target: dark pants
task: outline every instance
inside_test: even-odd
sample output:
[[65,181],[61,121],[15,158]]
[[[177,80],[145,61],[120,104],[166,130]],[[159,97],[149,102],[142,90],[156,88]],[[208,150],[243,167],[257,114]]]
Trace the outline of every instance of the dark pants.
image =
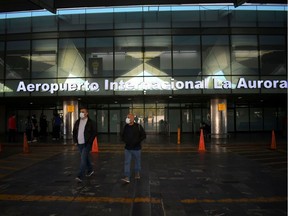
[[32,130],[26,129],[26,133],[27,141],[32,141]]
[[9,129],[8,134],[8,142],[15,142],[16,140],[16,129]]
[[83,178],[83,175],[84,177],[86,170],[89,174],[89,172],[93,171],[92,165],[90,160],[90,156],[91,146],[89,145],[82,144],[78,144],[78,146],[79,152],[81,156],[80,169],[78,175],[78,177]]
[[52,137],[58,139],[60,138],[60,125],[54,125],[53,128]]

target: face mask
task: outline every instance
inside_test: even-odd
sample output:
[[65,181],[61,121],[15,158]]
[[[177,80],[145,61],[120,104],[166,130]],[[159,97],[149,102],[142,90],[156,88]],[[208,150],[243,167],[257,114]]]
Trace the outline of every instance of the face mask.
[[130,124],[131,120],[130,122],[130,118],[126,118],[126,123],[129,124]]
[[84,113],[81,112],[79,116],[81,117],[79,118],[84,118],[85,117]]

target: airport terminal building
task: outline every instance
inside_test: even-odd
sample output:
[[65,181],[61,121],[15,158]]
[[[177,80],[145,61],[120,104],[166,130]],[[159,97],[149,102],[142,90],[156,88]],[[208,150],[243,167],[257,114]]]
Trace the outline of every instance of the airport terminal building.
[[17,128],[19,132],[24,131],[26,116],[34,114],[39,118],[42,113],[46,115],[50,132],[54,111],[62,115],[64,124],[63,129],[65,137],[70,138],[73,123],[78,117],[78,111],[81,106],[89,107],[89,116],[96,121],[99,133],[119,133],[128,112],[133,112],[148,133],[174,133],[179,127],[183,133],[194,133],[199,132],[200,123],[204,122],[211,125],[211,134],[215,137],[224,137],[229,133],[252,132],[261,132],[274,130],[283,131],[287,124],[287,4],[244,4],[237,7],[229,3],[221,4],[159,5],[145,5],[73,8],[58,9],[55,13],[44,10],[0,13],[0,119],[0,134],[7,131],[7,119],[12,112],[17,115]]

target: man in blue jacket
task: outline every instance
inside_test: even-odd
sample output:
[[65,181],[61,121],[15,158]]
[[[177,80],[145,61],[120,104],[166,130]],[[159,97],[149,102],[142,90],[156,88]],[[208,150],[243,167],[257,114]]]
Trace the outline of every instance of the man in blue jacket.
[[135,174],[135,179],[140,179],[141,163],[141,142],[146,138],[146,134],[143,128],[140,124],[134,122],[134,116],[132,113],[128,114],[126,120],[126,124],[124,127],[122,134],[122,139],[125,143],[125,156],[124,169],[124,173],[125,177],[121,180],[126,183],[130,183],[130,166],[132,157],[136,158],[135,159],[135,168],[134,166]]
[[[94,172],[93,169],[90,159],[90,150],[91,152],[93,142],[96,136],[96,131],[94,126],[94,122],[89,118],[88,113],[88,109],[86,108],[81,108],[80,111],[80,118],[75,122],[73,130],[73,139],[74,141],[77,145],[81,156],[80,169],[78,174],[75,180],[81,183],[85,174],[88,177],[92,176]],[[85,173],[86,171],[87,169],[87,173]]]

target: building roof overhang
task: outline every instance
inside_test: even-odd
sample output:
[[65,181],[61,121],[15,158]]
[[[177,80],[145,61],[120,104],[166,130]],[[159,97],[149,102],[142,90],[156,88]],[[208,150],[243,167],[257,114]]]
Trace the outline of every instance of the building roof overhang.
[[286,0],[230,0],[225,1],[221,0],[144,0],[137,0],[139,1],[131,0],[85,0],[5,0],[0,2],[0,12],[9,12],[26,11],[46,9],[52,13],[56,13],[58,9],[86,7],[94,7],[117,6],[142,5],[168,5],[191,4],[216,4],[221,3],[234,4],[235,8],[245,3],[266,4],[287,4]]

